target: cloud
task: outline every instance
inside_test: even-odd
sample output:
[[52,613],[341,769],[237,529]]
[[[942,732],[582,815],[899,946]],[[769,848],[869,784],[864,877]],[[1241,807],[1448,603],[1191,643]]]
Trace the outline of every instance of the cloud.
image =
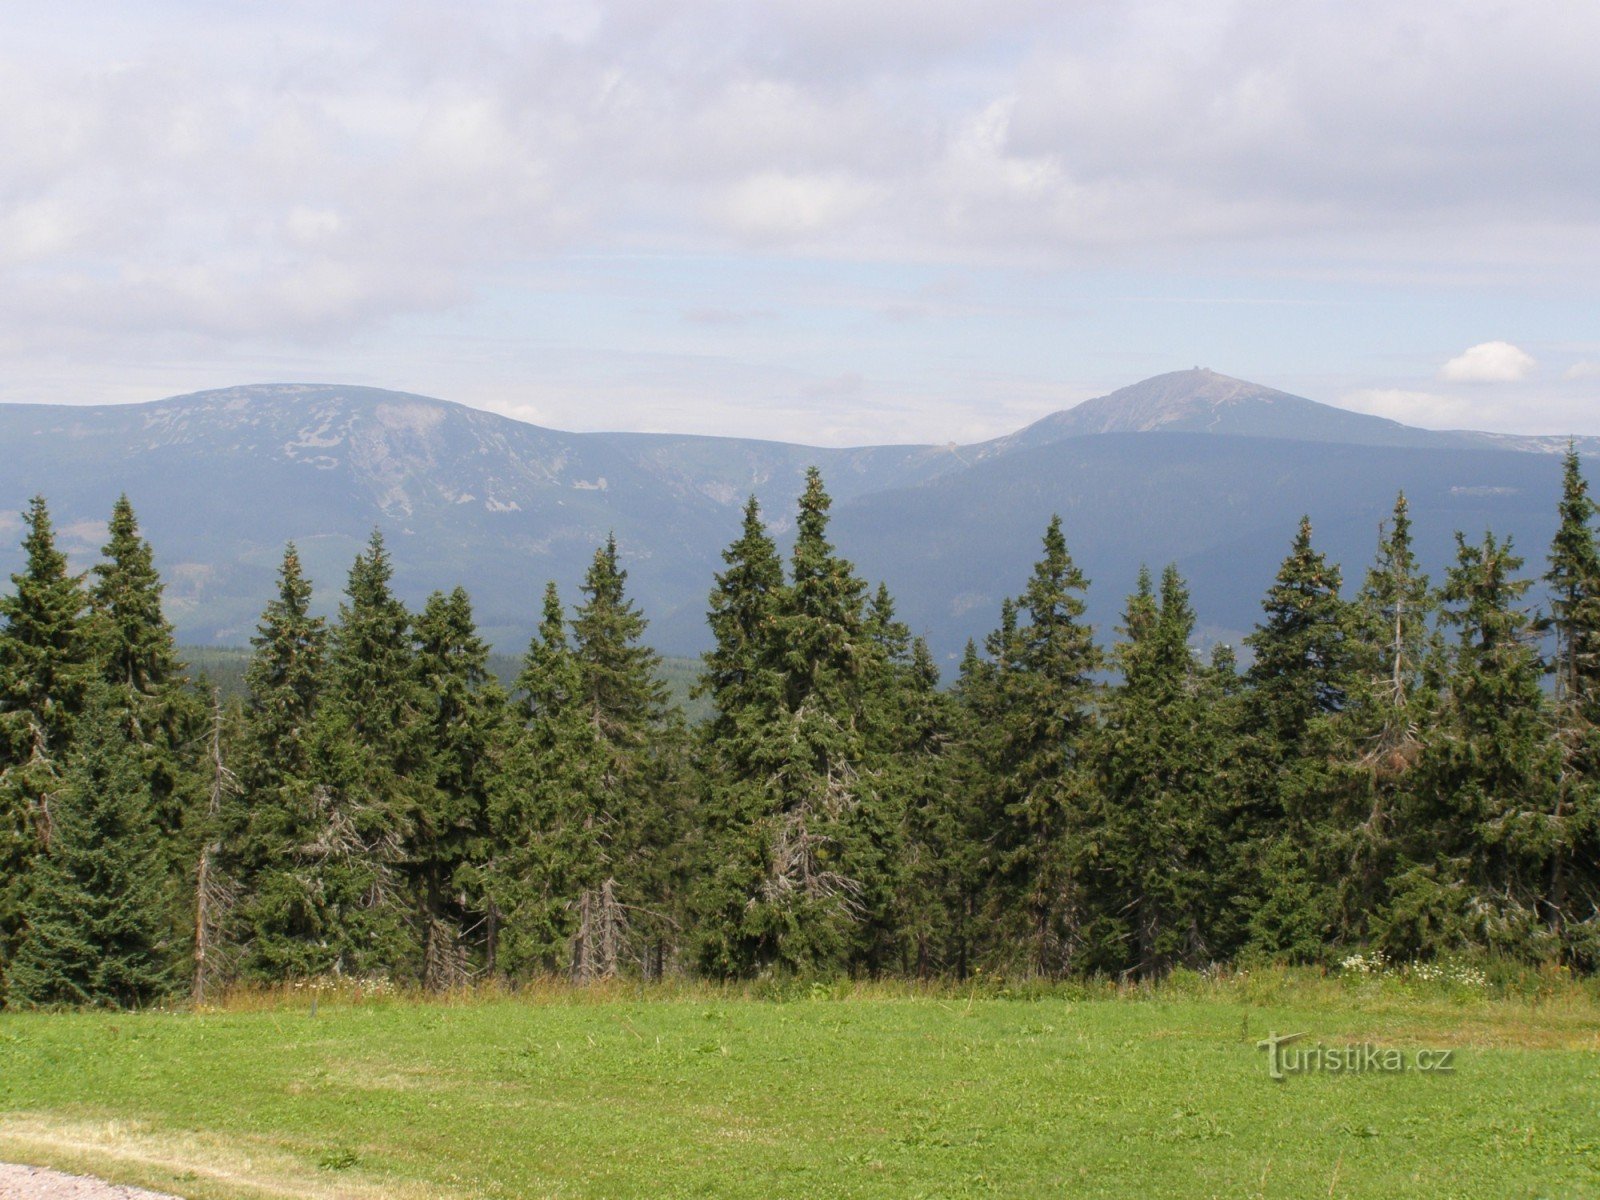
[[1586,360],[1571,365],[1563,373],[1562,379],[1569,381],[1577,381],[1600,378],[1600,362]]
[[1524,350],[1506,341],[1492,341],[1472,346],[1461,354],[1445,363],[1440,369],[1439,376],[1443,381],[1463,383],[1493,383],[1518,382],[1526,378],[1536,367],[1536,360]]

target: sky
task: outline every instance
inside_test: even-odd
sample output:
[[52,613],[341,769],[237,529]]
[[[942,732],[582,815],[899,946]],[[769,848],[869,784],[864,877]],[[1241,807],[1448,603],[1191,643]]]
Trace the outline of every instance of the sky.
[[255,381],[358,383],[435,395],[557,428],[705,432],[830,444],[979,440],[1150,375],[1198,365],[1338,405],[1426,426],[1600,435],[1600,5],[1591,0],[1184,0],[638,0],[247,2],[243,0],[0,0],[0,402],[124,403]]

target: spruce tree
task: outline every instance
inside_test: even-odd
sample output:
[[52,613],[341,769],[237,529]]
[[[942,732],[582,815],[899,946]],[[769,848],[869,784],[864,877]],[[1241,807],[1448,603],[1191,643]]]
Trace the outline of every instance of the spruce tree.
[[1510,544],[1487,533],[1480,544],[1457,535],[1457,558],[1447,575],[1441,620],[1456,632],[1442,717],[1429,731],[1418,763],[1413,805],[1405,815],[1404,856],[1392,899],[1376,925],[1385,947],[1397,953],[1421,954],[1473,943],[1520,956],[1552,954],[1560,937],[1543,902],[1563,836],[1559,818],[1561,756],[1540,684],[1541,667],[1530,616],[1521,605],[1531,582],[1517,575],[1523,563]]
[[1419,731],[1434,720],[1438,649],[1431,625],[1438,601],[1413,551],[1408,503],[1403,493],[1397,497],[1390,521],[1380,525],[1376,557],[1354,602],[1352,669],[1345,703],[1331,730],[1325,789],[1328,800],[1326,823],[1311,833],[1317,874],[1331,883],[1335,895],[1329,939],[1337,944],[1364,943],[1370,936],[1370,918],[1385,902],[1398,842],[1397,814],[1406,807],[1412,768],[1420,751]]
[[682,888],[683,861],[676,847],[686,822],[683,754],[685,738],[681,716],[669,707],[667,690],[660,677],[661,657],[642,641],[648,623],[626,592],[627,572],[621,567],[614,536],[598,549],[581,587],[584,598],[572,620],[573,650],[587,707],[604,751],[603,794],[599,799],[601,826],[606,832],[607,875],[598,893],[580,899],[578,971],[588,977],[604,977],[618,972],[620,954],[626,947],[653,973],[664,964]]
[[150,789],[166,865],[168,904],[178,928],[188,929],[192,894],[192,872],[198,847],[190,823],[199,819],[205,789],[201,769],[205,719],[202,703],[189,684],[175,645],[173,630],[162,611],[162,585],[150,544],[142,537],[130,502],[124,494],[116,501],[109,523],[109,539],[94,570],[87,630],[103,682],[140,760],[141,772]]
[[574,952],[583,895],[599,895],[607,875],[607,835],[599,808],[608,759],[586,697],[581,669],[566,636],[564,611],[553,582],[545,591],[541,623],[526,655],[513,702],[514,731],[488,795],[492,848],[482,873],[493,931],[489,958],[495,969],[514,979],[537,974],[586,969]]
[[275,598],[266,605],[252,642],[254,649],[245,676],[248,691],[237,774],[238,789],[222,798],[218,820],[222,829],[222,871],[241,888],[229,936],[243,951],[242,971],[257,980],[311,974],[327,966],[313,947],[321,935],[318,898],[300,860],[303,848],[317,843],[318,832],[310,827],[310,799],[314,792],[313,733],[318,703],[326,682],[327,629],[323,619],[311,615],[312,584],[304,575],[296,548],[291,542],[284,551]]
[[1567,958],[1590,969],[1600,964],[1600,551],[1593,524],[1598,508],[1590,497],[1575,448],[1569,444],[1564,466],[1558,529],[1550,549],[1545,582],[1549,590],[1555,650],[1546,667],[1555,678],[1556,715],[1565,765],[1553,819],[1553,855],[1545,907]]
[[433,783],[417,813],[409,856],[424,942],[424,984],[435,990],[465,983],[471,973],[473,953],[465,932],[480,925],[479,869],[487,854],[489,793],[494,774],[494,756],[503,737],[506,697],[488,672],[489,646],[478,636],[468,594],[459,587],[448,594],[434,592],[416,622],[417,668],[424,700]]
[[[714,667],[736,662],[744,669],[736,689],[720,692],[718,724],[725,731],[709,799],[712,851],[722,862],[699,892],[702,935],[697,954],[705,969],[724,974],[747,974],[766,969],[827,972],[871,964],[891,900],[888,891],[868,892],[867,883],[885,869],[884,846],[899,825],[876,776],[866,726],[867,700],[882,654],[867,630],[865,586],[827,540],[829,499],[818,470],[811,468],[800,500],[788,587],[773,591],[769,546],[748,507],[744,535],[725,556],[730,570],[719,576],[711,607],[719,647],[707,662]],[[739,623],[719,619],[736,612],[752,617],[759,640],[742,644]]]
[[778,953],[762,907],[753,901],[761,894],[768,873],[776,762],[782,757],[776,731],[783,698],[782,647],[775,633],[786,590],[782,561],[763,524],[755,496],[745,506],[740,536],[722,553],[726,569],[716,575],[707,613],[715,644],[705,655],[696,693],[710,698],[713,712],[700,730],[695,749],[696,776],[701,795],[697,810],[698,838],[690,852],[695,871],[692,907],[695,958],[701,969],[715,975],[748,975],[774,960]]
[[1068,553],[1059,517],[1053,517],[1045,533],[1043,553],[1021,598],[1002,610],[1002,626],[989,643],[995,664],[992,736],[988,769],[993,792],[985,818],[989,834],[991,869],[988,908],[994,958],[1032,973],[1055,976],[1072,969],[1082,941],[1083,895],[1073,869],[1074,839],[1083,826],[1090,788],[1085,754],[1093,728],[1094,675],[1103,659],[1083,618],[1088,583]]
[[1544,577],[1550,596],[1551,615],[1549,623],[1555,633],[1555,652],[1550,661],[1558,702],[1568,709],[1600,709],[1600,551],[1593,524],[1598,507],[1590,496],[1575,446],[1569,445],[1563,464],[1563,484],[1558,527],[1548,555],[1549,568]]
[[311,874],[318,881],[323,927],[321,941],[329,970],[413,978],[423,975],[422,944],[408,870],[413,857],[412,839],[421,810],[430,800],[435,779],[427,740],[426,699],[417,676],[410,615],[392,590],[392,563],[381,536],[376,530],[352,566],[338,622],[330,637],[329,684],[316,715],[310,825],[318,834]]
[[1358,641],[1354,613],[1340,595],[1341,573],[1312,547],[1310,519],[1302,518],[1290,550],[1263,602],[1264,620],[1246,640],[1256,656],[1246,675],[1246,753],[1251,775],[1246,784],[1247,803],[1236,818],[1254,831],[1241,850],[1254,872],[1255,885],[1240,898],[1250,912],[1253,948],[1258,952],[1302,960],[1325,957],[1335,921],[1337,890],[1324,871],[1317,843],[1331,822],[1328,768],[1335,735],[1330,722],[1345,708],[1357,665]]
[[53,806],[51,841],[32,876],[27,926],[10,973],[9,1004],[26,1007],[73,1005],[136,1007],[158,999],[173,983],[172,951],[164,908],[162,850],[149,787],[142,777],[140,759],[103,685],[96,685],[80,723]]
[[30,871],[36,857],[49,840],[52,821],[49,798],[58,790],[74,727],[94,674],[92,648],[84,626],[87,597],[80,576],[71,575],[65,555],[58,549],[44,498],[35,496],[26,514],[25,567],[11,578],[14,591],[0,598],[0,973],[15,951],[26,910]]
[[1164,570],[1158,597],[1145,570],[1124,614],[1123,638],[1114,655],[1124,681],[1108,698],[1096,761],[1095,813],[1078,849],[1094,925],[1088,939],[1092,966],[1108,972],[1158,978],[1175,965],[1202,963],[1217,945],[1218,871],[1224,868],[1217,794],[1221,742],[1200,669],[1189,647],[1195,620],[1185,584],[1173,566]]
[[[264,811],[252,813],[253,839],[263,860],[250,899],[250,973],[273,978],[314,976],[329,973],[421,979],[424,967],[407,859],[417,814],[432,786],[423,697],[415,671],[409,614],[391,591],[392,566],[381,536],[376,532],[352,566],[338,625],[330,639],[325,686],[318,690],[308,729],[287,748],[291,755],[306,754],[303,774],[281,774],[267,791]],[[257,659],[262,677],[292,660],[295,637],[318,638],[304,616],[305,583],[286,565],[279,602],[264,618]],[[294,722],[297,702],[287,673],[255,701],[274,704],[267,722]],[[303,685],[302,659],[291,676]]]

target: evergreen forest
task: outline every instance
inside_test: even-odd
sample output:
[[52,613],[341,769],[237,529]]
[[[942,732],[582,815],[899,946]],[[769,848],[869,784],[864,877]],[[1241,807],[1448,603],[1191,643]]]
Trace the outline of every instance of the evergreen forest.
[[342,975],[432,991],[540,978],[850,976],[1156,979],[1177,968],[1270,961],[1333,965],[1351,955],[1499,957],[1593,972],[1600,963],[1600,541],[1580,460],[1567,452],[1557,537],[1534,566],[1495,534],[1459,535],[1443,579],[1422,574],[1403,494],[1377,531],[1370,567],[1350,580],[1318,551],[1309,520],[1298,523],[1241,659],[1224,644],[1202,659],[1186,582],[1173,567],[1142,573],[1112,632],[1084,621],[1086,589],[1059,518],[1043,530],[1036,563],[949,682],[894,608],[828,541],[830,497],[814,469],[798,502],[792,550],[782,554],[753,498],[711,584],[694,722],[672,700],[613,539],[598,547],[577,596],[544,590],[538,628],[513,683],[497,679],[465,589],[436,593],[416,612],[397,599],[390,556],[377,533],[350,567],[336,619],[320,619],[293,544],[259,618],[242,694],[225,695],[190,676],[162,611],[162,582],[129,500],[117,501],[99,563],[77,575],[58,546],[44,497],[25,512],[25,564],[0,602],[0,990],[6,1007],[134,1006]]

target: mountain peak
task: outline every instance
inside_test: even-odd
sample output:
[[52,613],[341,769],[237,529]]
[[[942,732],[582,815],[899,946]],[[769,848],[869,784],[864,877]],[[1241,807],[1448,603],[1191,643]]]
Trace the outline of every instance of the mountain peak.
[[1224,375],[1209,368],[1197,367],[1158,375],[1053,414],[992,445],[998,450],[1043,444],[1065,438],[1101,434],[1158,433],[1203,433],[1322,442],[1385,445],[1438,445],[1452,440],[1450,436],[1410,428],[1388,419],[1336,408],[1253,382]]
[[1070,419],[1077,433],[1147,432],[1162,429],[1180,431],[1219,430],[1219,425],[1234,424],[1235,410],[1284,406],[1309,409],[1325,407],[1268,387],[1217,373],[1209,368],[1197,367],[1149,378],[1055,415]]

